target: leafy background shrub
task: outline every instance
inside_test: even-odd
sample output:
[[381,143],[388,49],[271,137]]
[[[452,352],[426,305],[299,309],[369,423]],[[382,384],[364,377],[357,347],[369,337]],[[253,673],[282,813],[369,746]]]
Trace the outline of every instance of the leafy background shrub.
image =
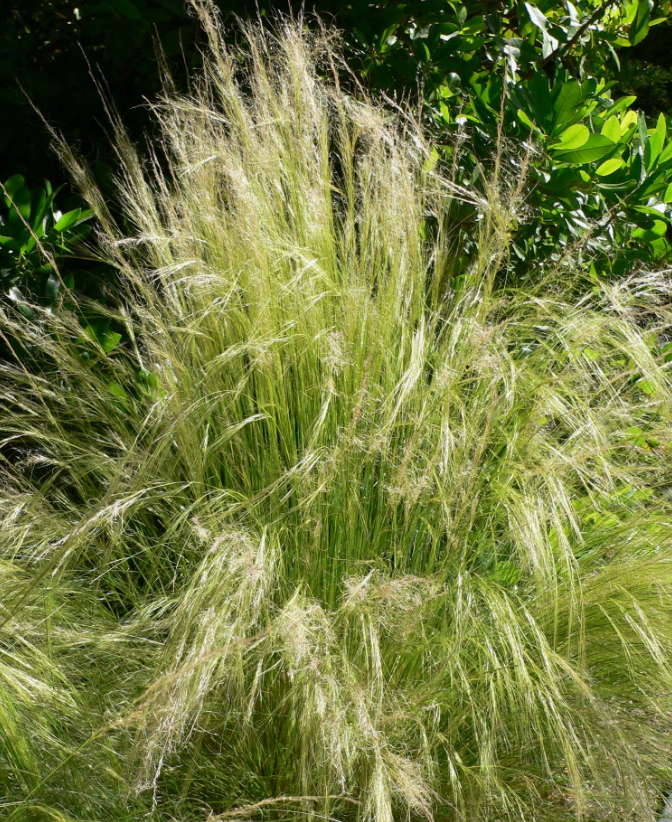
[[57,302],[62,283],[70,289],[74,288],[74,274],[70,271],[63,282],[59,277],[53,254],[65,253],[82,242],[90,233],[91,227],[87,224],[93,213],[89,210],[78,208],[62,213],[56,205],[57,192],[47,180],[44,188],[40,187],[30,190],[21,175],[15,175],[4,183],[4,200],[5,210],[2,217],[3,233],[0,237],[0,263],[3,279],[4,290],[12,300],[18,303],[21,310],[30,316],[30,309],[25,303],[21,288],[27,289],[32,296],[41,296],[46,304],[52,305]]
[[[320,2],[310,7],[341,27],[348,60],[373,90],[417,98],[420,83],[425,116],[433,123],[437,153],[450,163],[456,134],[463,144],[453,163],[456,182],[472,187],[484,184],[498,134],[504,137],[512,176],[520,175],[524,145],[533,143],[526,216],[514,227],[509,268],[518,279],[542,268],[550,270],[576,245],[602,274],[623,275],[635,262],[662,260],[668,255],[671,144],[668,138],[668,92],[658,84],[652,95],[651,76],[668,71],[669,3],[642,0],[520,3],[434,0],[412,3]],[[60,180],[57,162],[46,150],[46,135],[15,81],[16,76],[39,109],[79,145],[104,188],[116,163],[104,128],[90,127],[107,119],[98,89],[88,76],[89,67],[101,72],[110,97],[123,112],[126,125],[137,140],[149,123],[143,99],[159,91],[162,69],[154,56],[153,39],[158,38],[178,87],[185,87],[188,73],[198,66],[205,35],[180,0],[107,0],[98,3],[65,1],[6,3],[0,69],[0,98],[11,115],[2,136],[3,180],[19,171],[34,187],[43,176]],[[459,269],[474,254],[479,211],[462,203],[454,217],[461,230],[454,243]],[[225,14],[256,14],[256,3],[221,1]],[[300,4],[260,3],[259,14],[300,8]],[[641,89],[648,109],[637,113],[635,96]]]

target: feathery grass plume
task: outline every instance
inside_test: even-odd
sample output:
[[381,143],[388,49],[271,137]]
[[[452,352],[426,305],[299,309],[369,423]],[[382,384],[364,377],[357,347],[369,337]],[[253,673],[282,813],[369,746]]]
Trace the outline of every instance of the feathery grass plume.
[[273,32],[246,25],[246,59],[225,50],[212,6],[196,5],[211,43],[203,74],[186,97],[170,91],[155,106],[166,162],[138,157],[117,123],[121,205],[134,231],[121,234],[80,162],[61,149],[101,221],[105,252],[124,278],[124,306],[110,314],[125,340],[112,349],[83,330],[76,311],[36,312],[32,323],[2,308],[1,333],[30,356],[0,363],[2,621],[0,625],[0,805],[9,820],[325,818],[377,822],[401,819],[471,820],[653,819],[657,796],[672,777],[672,546],[670,357],[672,282],[667,273],[642,274],[609,286],[574,278],[507,288],[496,275],[506,264],[506,228],[516,202],[481,201],[480,255],[473,269],[452,275],[447,198],[472,196],[442,177],[413,118],[391,115],[365,96],[350,97],[338,87],[333,36],[281,22]]

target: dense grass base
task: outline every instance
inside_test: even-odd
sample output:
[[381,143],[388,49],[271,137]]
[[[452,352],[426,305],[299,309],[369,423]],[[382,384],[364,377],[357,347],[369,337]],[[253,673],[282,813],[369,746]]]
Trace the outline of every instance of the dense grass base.
[[0,805],[7,820],[328,818],[382,822],[419,816],[439,820],[652,819],[659,793],[672,780],[672,581],[670,373],[663,348],[669,337],[672,284],[665,274],[645,274],[608,287],[570,274],[512,289],[502,284],[515,197],[505,204],[495,183],[482,211],[479,258],[469,271],[453,272],[447,200],[472,195],[456,189],[433,165],[419,129],[407,118],[396,122],[369,101],[348,98],[329,77],[336,57],[329,43],[288,24],[273,38],[248,29],[249,58],[244,67],[223,50],[212,13],[200,9],[212,46],[205,73],[187,98],[168,94],[156,107],[169,163],[139,160],[118,127],[122,203],[136,233],[123,237],[82,167],[62,149],[103,227],[105,252],[124,280],[124,307],[109,317],[123,339],[84,332],[75,306],[27,322],[5,310],[0,319],[6,345],[21,346],[22,359],[0,365],[1,444]]

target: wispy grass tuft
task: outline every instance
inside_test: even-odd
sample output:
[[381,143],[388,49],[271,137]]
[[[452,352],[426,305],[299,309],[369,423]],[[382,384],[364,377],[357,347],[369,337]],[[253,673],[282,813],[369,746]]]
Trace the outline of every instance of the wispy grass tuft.
[[479,258],[470,271],[453,271],[447,200],[472,196],[444,179],[412,117],[392,117],[362,94],[355,100],[338,88],[332,34],[309,35],[292,22],[272,32],[246,25],[247,58],[241,62],[223,47],[215,14],[207,3],[196,7],[211,40],[204,73],[186,97],[170,93],[154,106],[167,160],[138,157],[117,123],[121,204],[134,232],[121,234],[82,164],[60,147],[103,227],[103,251],[124,278],[123,306],[110,317],[125,339],[113,349],[84,332],[75,310],[40,311],[31,324],[3,309],[0,324],[7,345],[18,339],[29,358],[0,363],[0,577],[0,805],[9,820],[213,819],[466,820],[652,819],[658,795],[672,779],[672,545],[670,365],[661,349],[672,336],[669,274],[642,274],[609,286],[572,277],[511,288],[503,284],[508,226],[518,204],[495,183],[483,213]]

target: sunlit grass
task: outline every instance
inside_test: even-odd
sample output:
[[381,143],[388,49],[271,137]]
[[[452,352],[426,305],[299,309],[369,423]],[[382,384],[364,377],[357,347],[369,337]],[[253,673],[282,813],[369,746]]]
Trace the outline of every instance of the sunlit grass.
[[244,65],[224,50],[211,12],[200,9],[212,45],[204,74],[186,97],[169,94],[156,107],[168,163],[138,158],[119,127],[120,201],[136,232],[121,235],[82,165],[61,149],[103,226],[103,250],[124,280],[123,308],[110,314],[125,340],[110,351],[82,330],[76,311],[40,312],[31,324],[5,310],[0,317],[5,342],[21,340],[23,360],[0,365],[1,472],[0,807],[10,820],[323,818],[380,822],[419,817],[441,820],[649,819],[671,775],[672,543],[670,485],[670,372],[662,348],[670,335],[671,283],[666,274],[642,274],[608,287],[565,272],[553,280],[506,287],[507,228],[518,202],[495,183],[482,211],[479,258],[470,271],[454,272],[446,200],[469,196],[441,176],[412,118],[394,120],[364,96],[348,98],[334,81],[331,42],[286,24],[273,36],[246,28],[249,58]]

